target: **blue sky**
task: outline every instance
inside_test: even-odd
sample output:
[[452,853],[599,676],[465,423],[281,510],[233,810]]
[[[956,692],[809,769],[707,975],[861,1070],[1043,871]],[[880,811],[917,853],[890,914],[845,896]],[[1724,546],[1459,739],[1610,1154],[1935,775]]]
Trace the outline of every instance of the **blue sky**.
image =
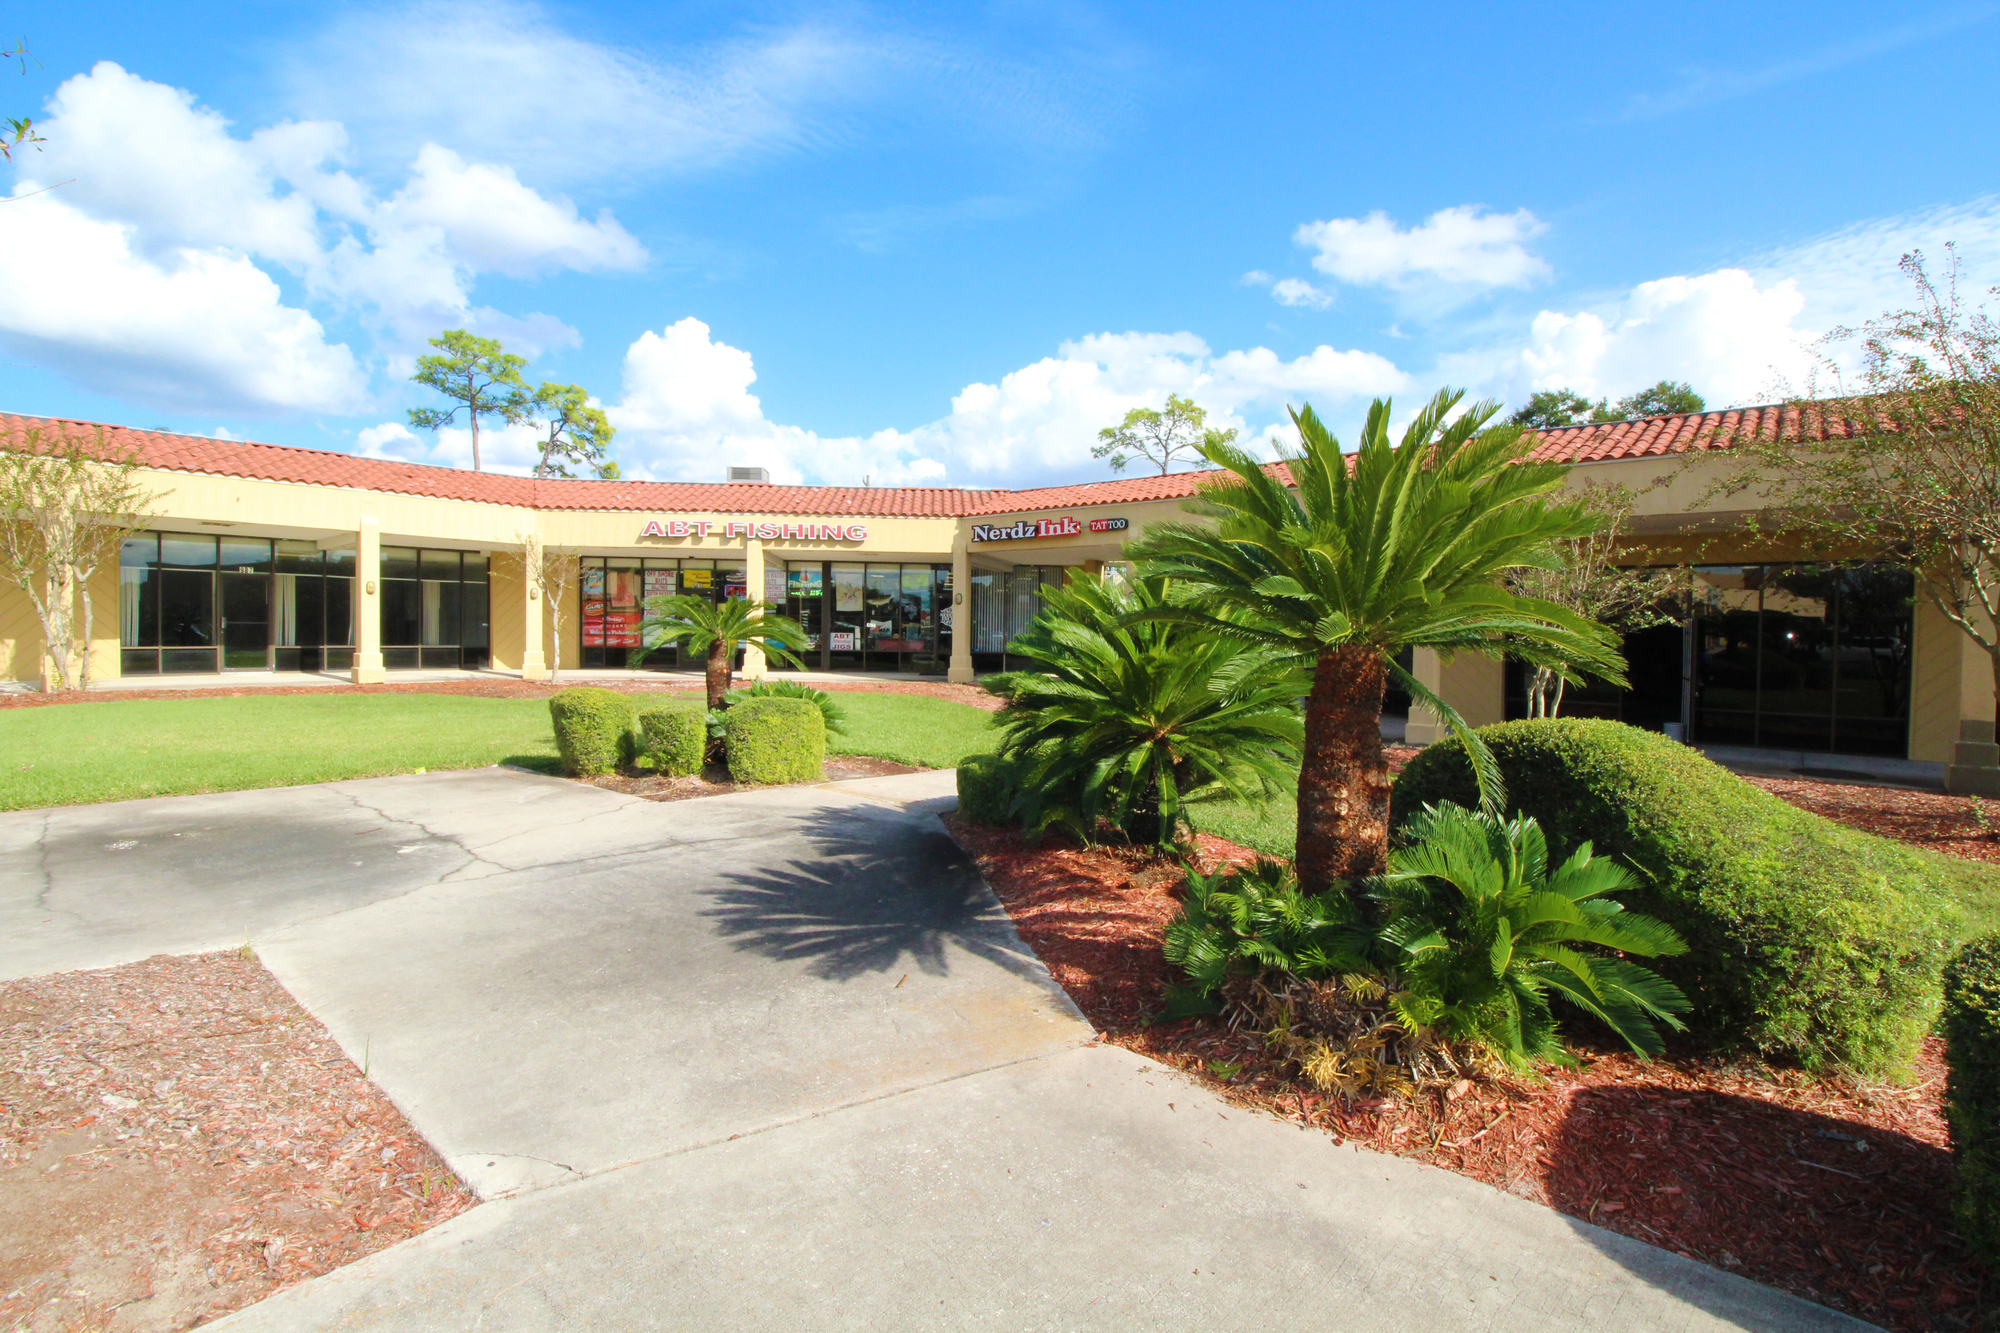
[[[1308,401],[1345,427],[1377,393],[1409,406],[1444,383],[1516,404],[1541,386],[1617,396],[1664,376],[1689,380],[1715,405],[1765,401],[1804,373],[1804,347],[1825,330],[1903,302],[1898,255],[1955,241],[1974,284],[2000,281],[2000,151],[1992,132],[2000,5],[1392,6],[995,4],[986,6],[528,5],[252,6],[77,3],[28,15],[29,72],[0,81],[4,104],[37,115],[49,142],[19,158],[0,223],[0,403],[7,409],[470,465],[464,433],[409,431],[409,361],[440,328],[470,326],[535,356],[530,376],[584,384],[612,413],[626,475],[715,481],[726,462],[765,463],[779,480],[1020,486],[1105,475],[1088,453],[1098,427],[1180,391],[1267,445],[1288,405]],[[524,427],[491,441],[487,465],[519,471],[532,460]]]

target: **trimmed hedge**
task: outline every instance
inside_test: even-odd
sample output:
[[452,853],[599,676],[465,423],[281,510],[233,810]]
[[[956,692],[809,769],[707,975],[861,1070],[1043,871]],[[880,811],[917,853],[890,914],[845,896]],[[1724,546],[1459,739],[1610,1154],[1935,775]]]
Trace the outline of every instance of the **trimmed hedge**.
[[973,823],[993,827],[1007,827],[1017,822],[1011,813],[1016,793],[1016,765],[996,754],[986,753],[966,757],[956,768],[958,813]]
[[[1813,1066],[1832,1062],[1874,1076],[1906,1070],[1937,1009],[1941,971],[1962,919],[1951,892],[1954,876],[1980,875],[1980,868],[1860,832],[1796,808],[1730,773],[1683,744],[1617,722],[1542,718],[1481,728],[1507,782],[1510,809],[1539,819],[1557,856],[1585,841],[1640,868],[1648,886],[1626,896],[1626,906],[1666,920],[1689,942],[1689,954],[1660,960],[1659,969],[1695,1002],[1690,1027],[1712,1046],[1746,1045]],[[1420,807],[1446,800],[1475,806],[1476,789],[1462,745],[1453,739],[1427,747],[1398,777],[1392,795],[1391,826],[1398,829]]]
[[705,708],[695,701],[690,700],[649,707],[638,713],[637,720],[644,742],[644,751],[659,774],[678,777],[697,774],[702,770],[708,739]]
[[1958,1229],[1987,1267],[2000,1268],[2000,934],[1973,941],[1955,956],[1944,972],[1942,1029],[1946,1043],[1948,1068],[1945,1096],[1956,1175],[1954,1206]]
[[820,709],[808,700],[777,697],[750,698],[723,713],[727,762],[732,777],[741,783],[776,784],[819,781],[823,779],[826,729]]
[[637,709],[631,697],[598,687],[571,687],[558,692],[549,699],[555,737],[564,769],[570,775],[587,776],[611,773],[637,753],[633,734]]

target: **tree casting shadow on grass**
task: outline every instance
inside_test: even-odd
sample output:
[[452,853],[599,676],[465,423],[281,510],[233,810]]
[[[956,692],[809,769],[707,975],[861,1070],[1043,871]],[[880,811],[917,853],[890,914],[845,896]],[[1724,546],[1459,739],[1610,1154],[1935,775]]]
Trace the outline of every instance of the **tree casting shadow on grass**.
[[834,982],[911,967],[933,976],[949,974],[951,948],[961,949],[1022,977],[1047,983],[1047,973],[1014,935],[1005,912],[990,895],[969,859],[934,822],[861,806],[812,812],[803,819],[803,836],[813,845],[813,856],[777,866],[725,873],[725,886],[711,891],[717,904],[703,911],[737,947],[780,960],[811,959],[810,974]]

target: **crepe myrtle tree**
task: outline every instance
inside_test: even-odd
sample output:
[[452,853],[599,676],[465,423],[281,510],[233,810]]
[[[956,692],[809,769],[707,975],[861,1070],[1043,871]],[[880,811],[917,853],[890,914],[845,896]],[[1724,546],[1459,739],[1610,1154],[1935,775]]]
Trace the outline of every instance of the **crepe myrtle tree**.
[[[1820,344],[1814,377],[1787,404],[1785,428],[1737,443],[1732,468],[1710,493],[1747,495],[1762,506],[1752,525],[1786,533],[1812,551],[1900,566],[1913,574],[1917,591],[1988,657],[2000,703],[2000,323],[1982,307],[1969,306],[1959,291],[1957,252],[1948,246],[1945,271],[1934,279],[1921,252],[1905,254],[1899,266],[1914,288],[1915,304],[1852,328],[1835,328]],[[1859,374],[1852,381],[1841,368],[1840,352],[1858,353]]]
[[88,589],[99,567],[116,563],[122,540],[144,526],[153,504],[163,495],[149,490],[138,480],[136,460],[111,445],[101,427],[90,433],[63,425],[51,431],[35,427],[0,445],[0,577],[21,588],[35,612],[57,689],[87,689],[91,679],[91,644],[94,634],[94,605]]
[[1457,414],[1461,392],[1438,393],[1392,444],[1389,401],[1375,400],[1352,457],[1308,406],[1293,412],[1300,452],[1284,457],[1296,489],[1233,444],[1204,445],[1203,454],[1221,469],[1184,507],[1213,522],[1158,525],[1128,551],[1146,573],[1167,575],[1188,590],[1185,604],[1137,612],[1277,649],[1309,669],[1295,858],[1302,888],[1314,894],[1382,872],[1386,864],[1389,781],[1379,726],[1385,686],[1391,678],[1455,731],[1471,755],[1485,808],[1499,810],[1505,797],[1497,764],[1457,711],[1395,662],[1409,648],[1506,656],[1624,683],[1623,663],[1612,631],[1551,601],[1519,595],[1504,584],[1510,570],[1554,563],[1556,545],[1597,531],[1603,519],[1580,501],[1556,499],[1569,468],[1524,457],[1528,442],[1519,426],[1488,427],[1500,406],[1483,402]]

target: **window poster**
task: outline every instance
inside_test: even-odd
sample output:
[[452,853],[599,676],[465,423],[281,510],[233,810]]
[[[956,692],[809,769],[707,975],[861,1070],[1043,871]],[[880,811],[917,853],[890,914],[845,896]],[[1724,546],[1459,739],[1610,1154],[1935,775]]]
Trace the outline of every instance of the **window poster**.
[[605,570],[601,567],[586,567],[582,573],[583,596],[587,597],[603,597]]
[[805,598],[817,598],[821,596],[823,587],[822,572],[819,568],[794,568],[787,573],[787,594],[792,597]]
[[613,608],[621,610],[638,607],[639,570],[608,570],[608,603]]
[[682,569],[680,575],[681,586],[689,592],[707,592],[713,588],[713,570],[704,568]]
[[600,599],[587,600],[582,603],[582,614],[586,620],[599,618],[603,615],[606,609],[605,603]]
[[835,593],[836,599],[835,610],[840,611],[859,611],[863,609],[864,588],[860,583],[836,582]]
[[612,647],[640,647],[640,614],[636,611],[612,611],[604,619],[603,646]]
[[829,650],[834,651],[846,652],[857,651],[857,635],[851,631],[846,632],[835,632],[829,635]]
[[767,565],[764,571],[763,599],[768,602],[782,601],[786,595],[786,573],[784,569]]
[[644,594],[647,598],[677,595],[677,573],[673,570],[648,569],[644,574]]

